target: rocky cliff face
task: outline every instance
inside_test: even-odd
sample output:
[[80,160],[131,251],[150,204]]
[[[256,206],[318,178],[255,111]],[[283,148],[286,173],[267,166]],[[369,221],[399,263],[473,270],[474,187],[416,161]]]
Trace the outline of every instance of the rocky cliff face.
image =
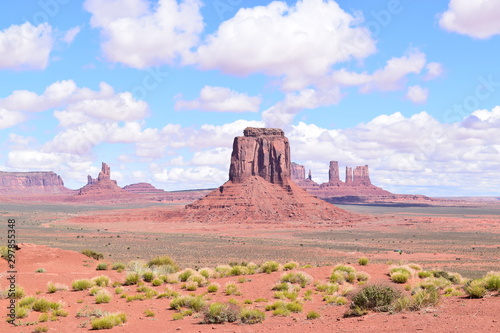
[[367,186],[372,185],[369,177],[368,166],[369,165],[364,165],[366,166],[358,166],[354,169],[353,174],[353,185],[360,186]]
[[235,183],[241,183],[253,176],[258,176],[273,184],[285,184],[290,180],[291,174],[291,169],[290,150],[289,143],[282,130],[271,128],[246,128],[244,131],[244,136],[235,138],[233,144],[233,148],[229,173],[229,180]]
[[60,176],[53,172],[0,172],[0,193],[9,194],[23,194],[27,193],[34,194],[42,193],[59,194],[64,194],[72,191],[65,187],[63,181]]
[[305,170],[304,166],[300,165],[296,163],[292,162],[291,165],[291,176],[292,180],[301,180],[305,179]]
[[331,184],[335,185],[339,185],[343,182],[340,181],[339,172],[338,161],[330,161],[329,170],[329,179],[328,183]]
[[205,197],[191,204],[186,206],[186,219],[205,222],[212,221],[270,221],[274,223],[292,220],[306,222],[312,220],[330,221],[335,220],[345,220],[351,218],[351,214],[311,195],[291,181],[291,174],[290,149],[288,140],[280,129],[270,129],[246,128],[243,137],[236,137],[234,141],[229,176],[229,181],[210,193]]

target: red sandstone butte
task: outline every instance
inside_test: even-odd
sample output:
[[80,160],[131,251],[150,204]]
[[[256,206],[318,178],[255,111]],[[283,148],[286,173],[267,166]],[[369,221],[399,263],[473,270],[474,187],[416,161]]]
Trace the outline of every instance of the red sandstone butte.
[[269,221],[278,222],[293,220],[324,220],[328,221],[349,219],[352,215],[309,194],[291,180],[292,169],[290,155],[290,145],[282,130],[270,128],[246,128],[243,136],[234,138],[228,181],[205,197],[185,207],[189,218],[204,221]]
[[161,194],[166,193],[163,189],[158,189],[152,185],[148,183],[135,183],[137,184],[132,184],[124,186],[123,189],[127,191],[132,193],[149,194]]
[[96,195],[119,194],[130,194],[118,186],[116,180],[111,180],[110,175],[111,173],[110,168],[107,164],[103,162],[101,171],[99,174],[97,179],[92,178],[89,174],[88,179],[88,183],[83,187],[79,190],[79,195]]

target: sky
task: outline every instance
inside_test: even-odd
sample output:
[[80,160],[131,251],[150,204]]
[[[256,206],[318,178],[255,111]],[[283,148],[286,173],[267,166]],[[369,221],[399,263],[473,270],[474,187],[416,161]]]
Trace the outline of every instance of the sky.
[[0,2],[0,171],[53,171],[62,176],[66,186],[75,190],[86,184],[87,174],[96,177],[105,161],[120,186],[144,181],[166,190],[213,188],[227,181],[233,139],[249,126],[282,128],[290,141],[292,160],[312,170],[312,178],[319,184],[328,180],[328,161],[335,160],[341,166],[369,165],[372,183],[394,193],[424,194],[430,196],[500,196],[500,0],[443,0],[439,1],[385,0],[310,0],[286,1],[197,0],[26,0],[20,2],[6,1]]

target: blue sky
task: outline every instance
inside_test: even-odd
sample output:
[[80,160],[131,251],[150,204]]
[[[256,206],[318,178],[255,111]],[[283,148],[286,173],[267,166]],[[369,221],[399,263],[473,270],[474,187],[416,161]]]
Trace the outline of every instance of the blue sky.
[[53,170],[62,176],[67,186],[75,189],[85,185],[87,175],[97,176],[101,161],[107,162],[120,186],[144,181],[167,190],[215,187],[227,180],[232,141],[247,126],[281,127],[291,142],[293,160],[312,170],[314,181],[326,182],[329,160],[338,160],[341,167],[369,164],[373,183],[395,193],[413,193],[434,196],[467,195],[499,196],[500,144],[500,35],[500,2],[492,0],[474,2],[463,0],[435,1],[390,0],[380,1],[343,1],[323,0],[277,1],[200,0],[26,0],[21,3],[1,2],[0,11],[0,171]]

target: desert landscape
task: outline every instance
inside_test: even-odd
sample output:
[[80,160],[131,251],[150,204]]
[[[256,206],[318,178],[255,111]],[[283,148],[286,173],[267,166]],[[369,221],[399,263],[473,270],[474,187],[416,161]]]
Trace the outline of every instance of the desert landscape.
[[[15,263],[15,287],[12,292],[8,278],[1,280],[1,307],[8,310],[1,331],[24,332],[63,332],[108,329],[127,332],[160,331],[206,332],[216,330],[235,332],[297,332],[330,331],[369,332],[375,327],[384,332],[438,331],[443,332],[473,331],[496,332],[500,327],[497,314],[500,304],[500,205],[493,200],[475,201],[444,199],[392,194],[371,184],[367,167],[360,168],[346,185],[338,180],[338,165],[331,163],[331,182],[321,185],[324,201],[311,194],[321,190],[311,188],[300,167],[291,163],[289,141],[280,129],[248,128],[234,142],[228,181],[217,189],[169,193],[145,184],[118,187],[108,165],[104,163],[97,178],[88,177],[88,184],[78,191],[66,190],[60,177],[49,174],[53,182],[26,180],[27,174],[4,174],[1,217],[7,221],[15,221],[16,250],[3,246],[1,266],[5,276],[9,278],[10,264]],[[0,242],[7,243],[8,224],[3,224]],[[334,199],[345,204],[335,206],[327,202]]]

